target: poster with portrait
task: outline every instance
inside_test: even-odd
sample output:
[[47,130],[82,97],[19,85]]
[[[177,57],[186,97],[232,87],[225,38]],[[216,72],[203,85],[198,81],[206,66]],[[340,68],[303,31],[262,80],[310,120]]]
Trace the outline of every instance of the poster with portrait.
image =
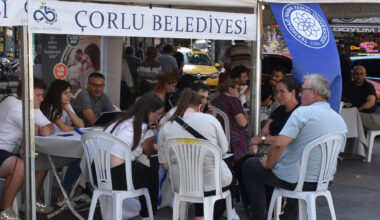
[[100,36],[61,35],[53,35],[43,34],[41,37],[41,49],[42,77],[49,84],[55,79],[62,79],[66,80],[71,84],[73,93],[79,90],[87,87],[87,79],[89,74],[93,72],[100,72],[100,64],[101,66],[100,57],[100,42],[101,40]]

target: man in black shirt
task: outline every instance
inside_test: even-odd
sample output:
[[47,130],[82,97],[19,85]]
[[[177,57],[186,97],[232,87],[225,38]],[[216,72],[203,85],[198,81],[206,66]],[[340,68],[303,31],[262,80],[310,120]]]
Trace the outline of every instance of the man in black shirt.
[[373,114],[376,110],[377,106],[376,105],[376,92],[374,86],[369,82],[365,80],[366,74],[366,70],[364,66],[355,66],[352,72],[353,81],[348,83],[344,88],[343,94],[344,100],[350,101],[353,106],[357,107],[361,117],[364,129],[367,130],[376,130],[380,129],[380,116]]

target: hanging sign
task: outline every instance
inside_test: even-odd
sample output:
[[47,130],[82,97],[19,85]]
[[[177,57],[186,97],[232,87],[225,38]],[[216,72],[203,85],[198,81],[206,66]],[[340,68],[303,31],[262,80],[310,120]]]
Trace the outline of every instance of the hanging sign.
[[27,4],[26,0],[1,0],[0,3],[0,26],[14,26],[27,25]]
[[31,1],[29,4],[28,23],[29,31],[33,33],[67,34],[86,35],[125,36],[154,37],[188,38],[199,39],[218,39],[255,40],[256,30],[256,16],[252,14],[231,13],[163,8],[155,8],[106,4],[84,3],[56,1]]
[[302,84],[305,75],[315,73],[320,74],[329,81],[331,91],[331,95],[329,102],[334,110],[339,112],[339,108],[341,99],[341,95],[342,81],[341,76],[340,63],[335,40],[327,21],[319,5],[320,4],[283,4],[271,3],[270,5],[290,52],[293,60],[293,77],[298,84]]

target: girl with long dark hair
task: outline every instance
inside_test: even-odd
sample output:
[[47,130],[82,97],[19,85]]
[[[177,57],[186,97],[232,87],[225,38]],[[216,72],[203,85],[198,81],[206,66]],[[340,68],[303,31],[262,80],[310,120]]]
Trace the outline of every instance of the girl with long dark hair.
[[[56,79],[51,83],[49,88],[45,96],[44,100],[41,104],[41,110],[44,114],[55,126],[57,131],[72,131],[76,127],[84,127],[84,121],[76,115],[70,103],[71,97],[71,84],[64,80]],[[63,185],[66,191],[70,192],[73,184],[78,176],[80,172],[79,164],[80,160],[74,160],[69,166],[64,178]],[[90,203],[90,198],[86,195],[82,193],[83,189],[79,186],[72,201],[76,202],[85,203]],[[57,206],[62,206],[64,197],[62,193],[57,202]]]
[[59,130],[66,131],[72,131],[76,127],[84,127],[84,121],[78,117],[75,113],[70,103],[71,97],[71,85],[67,81],[56,79],[51,84],[47,92],[43,102],[41,104],[41,110],[44,114]]
[[[158,164],[157,157],[147,157],[155,152],[153,146],[154,138],[154,134],[151,128],[157,125],[163,111],[163,102],[159,97],[151,92],[148,92],[134,103],[126,112],[122,113],[120,117],[116,119],[107,126],[106,125],[105,131],[114,135],[126,142],[131,148],[132,174],[133,184],[136,189],[144,187],[148,188],[154,213],[157,207],[158,191]],[[127,189],[125,171],[124,150],[124,146],[114,145],[111,151],[111,156],[110,160],[112,184],[114,190],[123,190]],[[148,212],[146,206],[145,199],[140,196],[141,209],[140,214],[143,219],[148,217]]]

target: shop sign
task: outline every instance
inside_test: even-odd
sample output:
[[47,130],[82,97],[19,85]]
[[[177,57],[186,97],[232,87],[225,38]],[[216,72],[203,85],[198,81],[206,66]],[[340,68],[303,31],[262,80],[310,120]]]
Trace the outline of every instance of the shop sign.
[[39,1],[31,1],[29,7],[30,13],[28,13],[28,27],[30,32],[35,33],[89,35],[122,36],[162,37],[204,39],[249,40],[255,40],[256,32],[256,14],[227,13],[223,12],[188,10],[160,8],[155,8],[106,4],[72,2],[50,1],[43,2]]
[[330,26],[334,32],[344,32],[361,33],[380,33],[380,27],[378,26],[372,27],[374,26],[340,26],[330,25]]

